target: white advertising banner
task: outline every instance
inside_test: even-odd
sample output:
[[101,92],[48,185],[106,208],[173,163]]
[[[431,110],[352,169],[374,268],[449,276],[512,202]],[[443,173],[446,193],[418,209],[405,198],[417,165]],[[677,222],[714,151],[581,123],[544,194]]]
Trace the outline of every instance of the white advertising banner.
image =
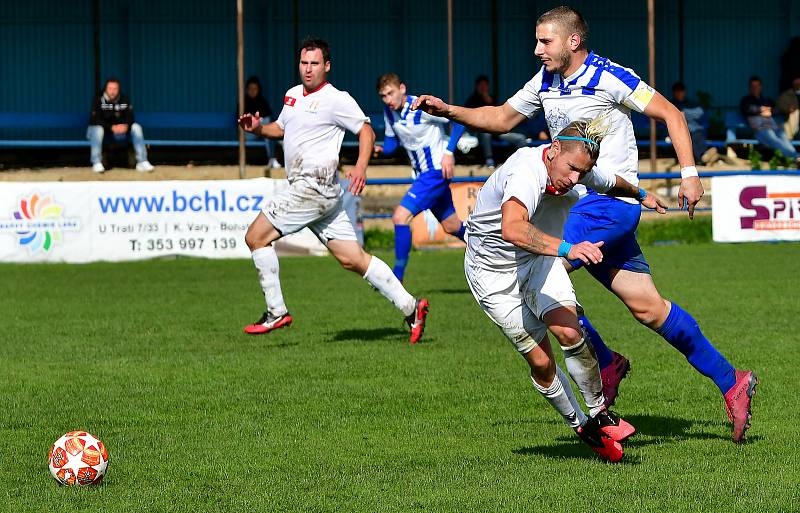
[[[163,256],[180,255],[213,258],[249,258],[250,253],[244,241],[246,229],[270,197],[277,191],[289,185],[287,181],[262,178],[247,180],[101,182],[6,182],[0,185],[0,262],[79,262],[136,260]],[[326,249],[308,229],[281,239],[277,245],[278,252],[301,254],[326,254]]]
[[717,242],[779,241],[800,241],[800,176],[740,176],[712,177],[712,188],[713,240]]

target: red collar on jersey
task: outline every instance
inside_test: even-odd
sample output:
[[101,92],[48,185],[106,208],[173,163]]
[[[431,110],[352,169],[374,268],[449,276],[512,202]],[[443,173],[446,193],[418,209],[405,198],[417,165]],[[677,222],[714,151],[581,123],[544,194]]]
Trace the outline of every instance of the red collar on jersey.
[[[564,190],[556,189],[551,183],[546,183],[544,194],[548,195],[559,196],[567,193],[569,190]],[[542,153],[542,161],[546,164],[546,153],[548,146]],[[549,182],[549,177],[547,181]]]
[[304,87],[303,90],[303,95],[304,97],[314,93],[320,90],[325,86],[329,84],[329,83],[330,82],[326,81],[319,85],[318,87],[311,91],[306,91]]

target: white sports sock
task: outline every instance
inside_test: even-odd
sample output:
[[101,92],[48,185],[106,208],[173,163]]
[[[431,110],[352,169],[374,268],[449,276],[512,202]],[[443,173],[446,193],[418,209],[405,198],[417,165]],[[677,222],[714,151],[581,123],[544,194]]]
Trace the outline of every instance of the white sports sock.
[[573,407],[576,411],[578,415],[578,420],[581,426],[586,422],[587,418],[577,400],[568,377],[566,375],[560,367],[561,366],[556,365],[556,373],[557,377],[561,382],[564,389]]
[[575,428],[579,427],[582,423],[577,411],[573,406],[562,382],[557,375],[549,387],[544,387],[536,382],[535,378],[531,374],[531,380],[535,389],[540,392],[556,411],[561,414],[564,420],[570,427]]
[[252,257],[259,276],[259,280],[264,294],[268,312],[273,315],[278,316],[285,315],[288,311],[282,293],[279,278],[279,264],[277,255],[273,246],[270,245],[265,247],[257,249],[252,252]]
[[408,316],[414,313],[416,302],[415,298],[408,293],[387,264],[377,257],[372,255],[368,268],[363,277],[366,280],[406,316]]
[[589,410],[590,416],[594,416],[604,407],[604,399],[602,391],[602,382],[598,363],[594,352],[583,337],[579,343],[571,347],[560,346],[564,353],[567,370],[579,389]]

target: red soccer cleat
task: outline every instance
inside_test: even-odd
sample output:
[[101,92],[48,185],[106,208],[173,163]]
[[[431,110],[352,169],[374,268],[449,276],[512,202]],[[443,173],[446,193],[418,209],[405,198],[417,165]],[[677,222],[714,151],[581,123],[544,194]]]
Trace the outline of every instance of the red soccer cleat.
[[602,459],[615,463],[620,461],[624,457],[624,452],[621,444],[610,438],[604,433],[600,429],[599,423],[596,417],[589,418],[585,424],[575,429],[576,434]]
[[605,400],[605,405],[607,408],[613,405],[618,395],[618,389],[621,382],[626,376],[630,369],[630,363],[628,359],[619,353],[612,351],[613,355],[612,361],[608,366],[601,370],[601,377],[603,385],[603,392]]
[[600,431],[616,442],[622,442],[634,435],[636,431],[635,427],[623,419],[616,413],[608,409],[604,409],[596,415],[600,426]]
[[289,312],[280,316],[274,316],[266,311],[258,321],[244,328],[244,333],[254,335],[266,334],[277,329],[290,326],[293,320]]
[[751,404],[752,398],[755,393],[755,388],[759,381],[752,371],[737,370],[735,372],[736,381],[734,385],[724,396],[726,412],[730,421],[733,423],[733,441],[739,443],[745,440],[746,435],[746,431],[750,426],[750,421],[752,417],[751,408]]
[[424,298],[421,298],[416,301],[414,312],[405,319],[411,330],[410,338],[409,340],[411,344],[416,344],[422,337],[429,308],[429,304],[428,300]]

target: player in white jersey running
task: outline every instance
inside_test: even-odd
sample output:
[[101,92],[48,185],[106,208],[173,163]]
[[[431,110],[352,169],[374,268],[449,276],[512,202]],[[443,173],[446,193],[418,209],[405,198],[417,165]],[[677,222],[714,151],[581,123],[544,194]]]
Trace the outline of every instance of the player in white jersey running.
[[[663,213],[664,209],[655,197],[632,185],[617,175],[592,171],[606,128],[602,117],[591,121],[573,121],[555,137],[552,145],[518,150],[490,177],[479,192],[475,207],[467,222],[467,250],[465,256],[465,273],[472,293],[484,311],[499,327],[529,364],[533,385],[562,416],[566,423],[602,458],[617,461],[624,455],[620,442],[633,435],[636,429],[605,407],[598,362],[579,323],[577,313],[580,308],[566,270],[558,257],[563,256],[594,264],[602,262],[602,241],[570,244],[561,239],[570,208],[580,196],[572,188],[579,180],[596,189],[619,195],[638,198],[642,203]],[[563,350],[568,372],[577,385],[589,410],[588,418],[577,403],[568,380],[555,362],[547,333],[549,328]]]
[[308,226],[345,269],[358,273],[402,312],[411,329],[410,343],[416,343],[422,335],[428,310],[428,301],[423,298],[417,300],[407,292],[386,263],[364,251],[358,243],[354,229],[342,207],[342,190],[338,178],[339,151],[346,129],[359,136],[359,156],[356,164],[347,174],[350,181],[349,191],[356,195],[360,194],[366,182],[366,168],[373,149],[375,135],[365,115],[350,95],[328,83],[326,78],[331,66],[329,46],[324,40],[309,38],[302,43],[299,55],[299,70],[302,83],[286,91],[283,108],[276,122],[262,125],[258,114],[241,116],[239,123],[244,130],[264,137],[284,139],[284,151],[289,187],[270,198],[263,210],[248,228],[245,239],[251,251],[266,301],[266,310],[260,320],[244,328],[247,334],[264,334],[292,323],[292,319],[285,304],[279,279],[279,265],[273,242],[284,236]]
[[[454,152],[464,131],[463,125],[419,111],[411,112],[410,106],[417,97],[407,94],[407,87],[395,73],[386,73],[379,77],[376,89],[384,104],[385,137],[383,146],[375,146],[376,153],[392,154],[400,145],[406,149],[413,169],[414,182],[395,210],[392,217],[395,227],[395,264],[393,270],[398,279],[403,280],[412,242],[410,224],[414,216],[425,210],[430,210],[439,221],[446,232],[464,241],[464,225],[456,213],[449,184],[454,172]],[[452,124],[449,139],[444,129],[448,124]]]
[[[543,109],[551,133],[556,133],[571,121],[608,113],[612,121],[611,132],[601,146],[596,166],[622,176],[632,183],[638,183],[638,154],[630,116],[632,108],[666,124],[681,166],[682,180],[678,196],[679,204],[687,203],[690,219],[703,192],[694,164],[690,135],[683,114],[630,70],[587,50],[588,27],[582,16],[574,8],[562,6],[549,11],[538,19],[536,29],[536,54],[543,62],[542,68],[525,86],[502,106],[468,109],[447,105],[438,98],[422,95],[413,107],[483,130],[504,133]],[[605,256],[602,264],[586,267],[593,276],[622,300],[638,321],[655,331],[682,353],[696,370],[713,381],[723,395],[726,411],[733,425],[733,441],[743,441],[751,419],[751,399],[758,381],[752,371],[735,369],[705,337],[692,316],[660,295],[650,274],[650,268],[636,240],[640,207],[590,190],[573,208],[565,230],[565,240],[573,242],[585,240],[605,242],[602,250]],[[613,404],[620,383],[630,368],[627,358],[609,350],[584,316],[582,321],[598,354],[608,401]],[[584,266],[578,259],[564,263],[571,270]]]

